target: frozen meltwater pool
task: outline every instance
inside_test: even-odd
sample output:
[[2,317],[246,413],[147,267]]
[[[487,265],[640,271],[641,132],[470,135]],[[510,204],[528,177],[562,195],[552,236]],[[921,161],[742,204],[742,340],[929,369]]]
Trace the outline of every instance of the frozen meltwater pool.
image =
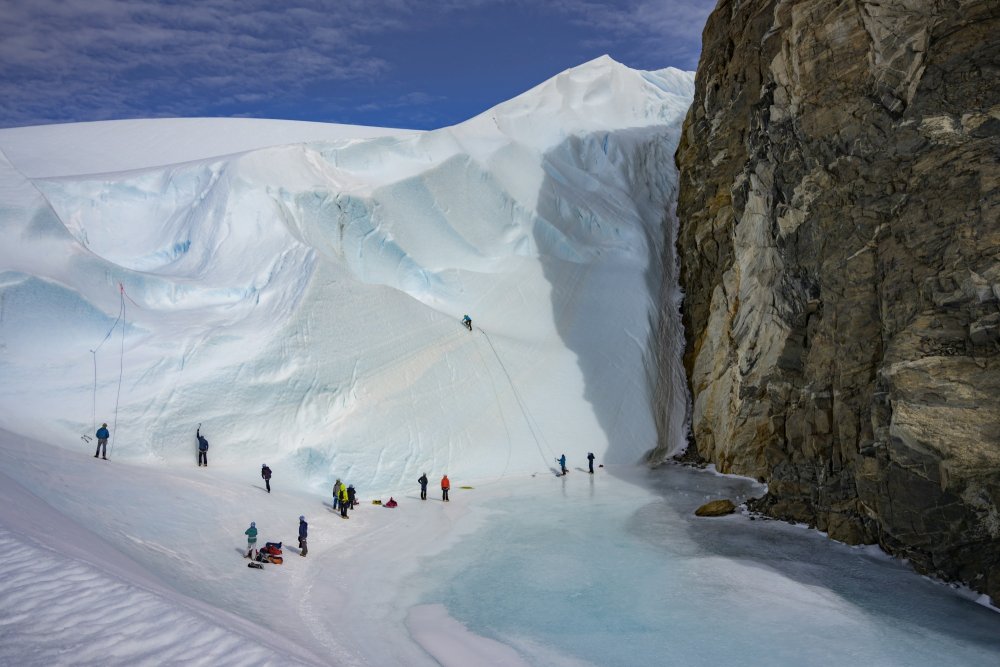
[[[515,649],[526,664],[663,665],[886,665],[915,666],[1000,665],[1000,615],[947,586],[916,574],[905,564],[868,547],[851,547],[834,542],[815,531],[777,521],[752,521],[740,515],[711,519],[694,518],[693,510],[709,499],[725,497],[741,500],[761,492],[750,480],[725,477],[672,465],[654,472],[643,469],[600,469],[593,477],[578,467],[562,478],[537,476],[529,485],[515,484],[520,493],[495,504],[482,528],[420,569],[434,578],[422,603],[441,606],[472,633]],[[430,652],[448,665],[446,650]]]

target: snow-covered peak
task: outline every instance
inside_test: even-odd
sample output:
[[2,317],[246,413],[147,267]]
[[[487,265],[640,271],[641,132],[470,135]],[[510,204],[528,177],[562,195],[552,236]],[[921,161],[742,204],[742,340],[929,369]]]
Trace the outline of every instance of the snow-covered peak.
[[634,70],[605,55],[561,73],[509,101],[502,103],[460,126],[467,132],[482,133],[492,124],[505,134],[534,146],[553,145],[568,136],[605,131],[609,128],[642,127],[673,123],[679,113],[685,113],[693,96],[694,74],[670,68],[653,72]]

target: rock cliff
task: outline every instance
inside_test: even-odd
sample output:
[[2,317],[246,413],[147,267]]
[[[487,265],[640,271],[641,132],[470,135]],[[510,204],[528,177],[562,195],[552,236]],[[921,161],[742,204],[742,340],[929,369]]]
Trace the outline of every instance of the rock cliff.
[[687,345],[685,361],[692,397],[691,434],[698,453],[722,469],[767,481],[770,490],[758,507],[774,516],[806,522],[847,543],[878,543],[888,552],[909,558],[920,571],[969,584],[1000,602],[1000,2],[987,0],[720,0],[706,27],[694,98],[676,157],[681,172],[679,248]]

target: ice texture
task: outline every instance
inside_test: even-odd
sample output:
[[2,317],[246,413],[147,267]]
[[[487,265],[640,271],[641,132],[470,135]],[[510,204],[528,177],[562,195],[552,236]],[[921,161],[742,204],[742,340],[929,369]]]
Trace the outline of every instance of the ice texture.
[[[9,192],[0,220],[4,235],[17,241],[0,249],[3,346],[0,427],[72,448],[102,421],[111,421],[114,455],[129,461],[189,462],[193,455],[193,431],[201,422],[217,465],[237,465],[247,458],[293,467],[318,488],[342,472],[367,488],[390,488],[427,468],[459,470],[473,478],[546,470],[565,442],[580,443],[609,462],[638,463],[656,444],[651,395],[652,334],[663,276],[662,249],[673,245],[676,177],[672,156],[692,93],[692,74],[670,69],[640,73],[605,57],[574,68],[462,124],[429,132],[254,121],[132,121],[0,131],[0,187]],[[124,335],[113,326],[124,302]],[[476,326],[470,333],[459,322],[467,312]],[[684,447],[680,433],[666,450]],[[112,342],[96,349],[111,328]]]
[[673,466],[658,470],[618,469],[592,477],[577,466],[564,478],[513,487],[508,498],[492,505],[488,527],[425,564],[437,581],[422,602],[444,606],[468,630],[517,649],[527,664],[649,665],[653,664],[815,666],[847,664],[921,666],[993,664],[1000,659],[1000,615],[953,593],[946,585],[916,576],[906,565],[872,548],[835,544],[813,530],[776,521],[752,521],[740,514],[711,519],[694,517],[694,510],[710,498],[727,497],[740,501],[763,492],[751,481]]

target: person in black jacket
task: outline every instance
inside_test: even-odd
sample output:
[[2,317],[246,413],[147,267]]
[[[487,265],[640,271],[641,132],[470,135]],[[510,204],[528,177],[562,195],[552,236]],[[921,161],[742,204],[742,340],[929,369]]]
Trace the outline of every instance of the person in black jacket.
[[200,425],[196,432],[196,436],[198,441],[198,464],[200,468],[203,464],[207,468],[207,452],[209,447],[209,443],[205,437],[200,435]]
[[306,557],[307,553],[307,539],[308,525],[303,516],[299,516],[299,531],[298,536],[299,542],[300,556]]
[[427,495],[427,490],[428,480],[426,474],[424,472],[418,480],[421,488],[421,499],[426,501]]
[[270,486],[271,470],[266,464],[262,464],[261,475],[265,482],[267,491],[269,494],[271,491]]
[[352,511],[355,507],[356,493],[355,488],[350,484],[347,489],[347,493],[349,506]]

